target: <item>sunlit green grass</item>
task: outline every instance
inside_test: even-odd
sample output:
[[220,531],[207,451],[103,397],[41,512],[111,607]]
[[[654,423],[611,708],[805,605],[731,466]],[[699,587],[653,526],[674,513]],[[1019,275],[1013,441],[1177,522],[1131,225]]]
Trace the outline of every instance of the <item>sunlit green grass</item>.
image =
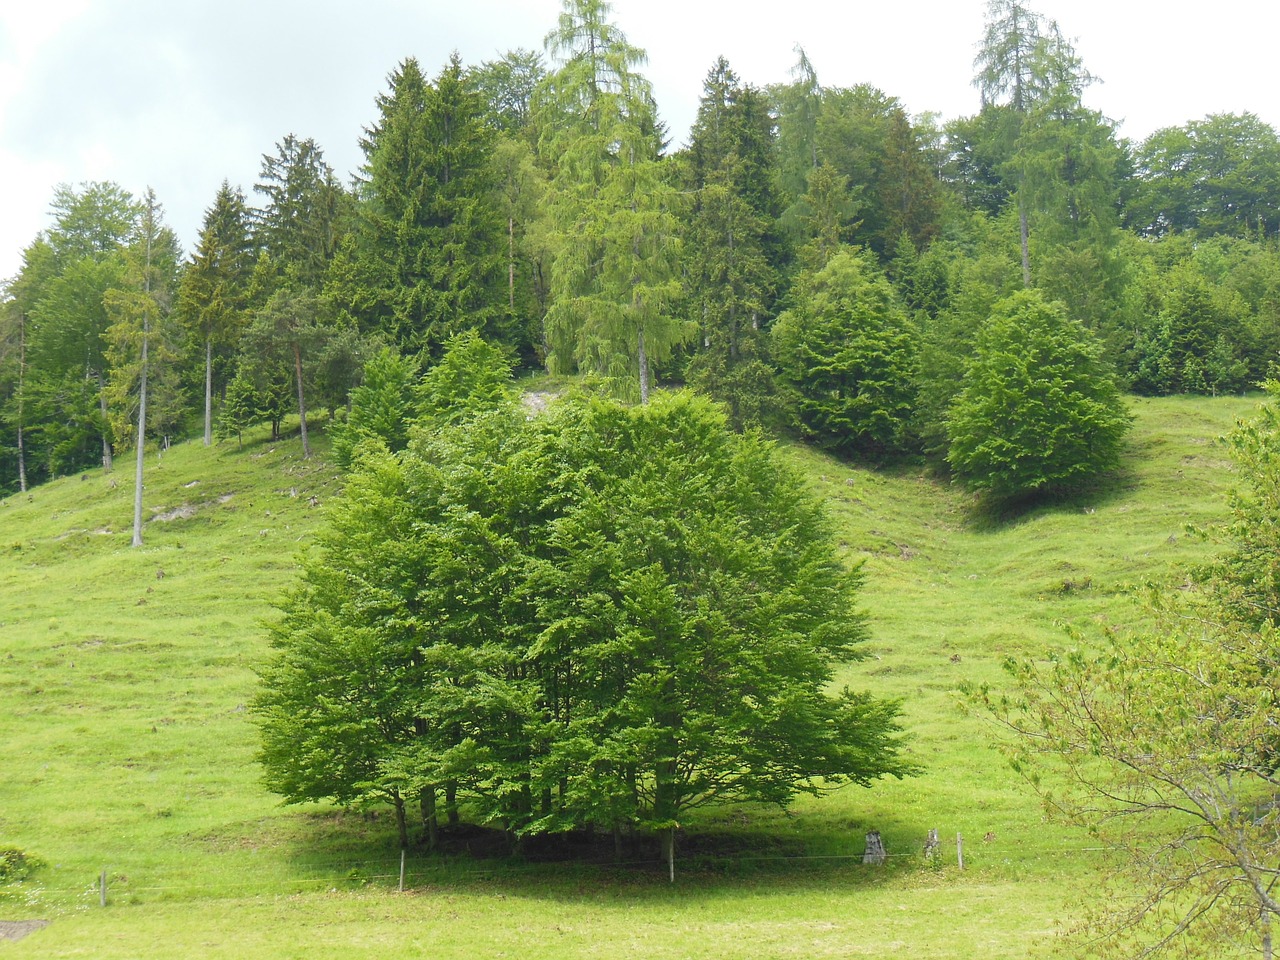
[[[1090,497],[1005,518],[987,515],[962,491],[918,469],[871,470],[844,465],[802,447],[788,448],[832,511],[851,562],[863,560],[872,636],[865,660],[846,669],[840,681],[900,700],[924,776],[800,801],[790,814],[750,807],[700,815],[688,823],[674,887],[655,863],[613,867],[410,856],[407,893],[396,894],[399,861],[389,817],[282,806],[256,782],[254,730],[244,711],[265,646],[260,623],[295,573],[296,558],[340,486],[323,454],[304,462],[297,441],[183,445],[148,461],[146,545],[131,550],[132,469],[65,479],[0,503],[0,843],[18,846],[49,863],[35,884],[0,894],[0,920],[45,917],[52,925],[4,949],[16,957],[375,957],[406,950],[444,956],[824,957],[835,956],[1023,957],[1063,919],[1102,863],[1087,839],[1044,823],[1038,802],[993,749],[994,730],[958,707],[959,683],[1001,683],[1003,656],[1039,656],[1068,643],[1063,627],[1130,622],[1140,616],[1125,587],[1170,576],[1209,549],[1185,529],[1221,517],[1232,478],[1225,451],[1213,442],[1256,402],[1238,399],[1134,400],[1135,426],[1124,476]],[[882,831],[893,859],[887,869],[861,866],[862,839],[869,828]],[[918,852],[930,827],[944,837],[941,866],[924,865]],[[104,867],[109,875],[109,907],[101,909],[93,885]],[[965,836],[966,872],[955,865],[955,834]]]

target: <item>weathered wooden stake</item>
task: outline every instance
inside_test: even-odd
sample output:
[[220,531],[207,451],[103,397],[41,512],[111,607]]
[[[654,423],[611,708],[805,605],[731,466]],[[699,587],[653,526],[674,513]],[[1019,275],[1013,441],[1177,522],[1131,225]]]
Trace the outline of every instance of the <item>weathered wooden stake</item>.
[[670,830],[670,835],[668,847],[669,875],[669,882],[674,883],[674,859],[675,841],[674,826]]
[[939,855],[940,845],[938,830],[935,828],[929,830],[924,848],[924,855],[925,859],[932,862],[937,860]]
[[104,908],[107,904],[107,869],[103,868],[100,875],[100,906]]
[[957,832],[957,857],[959,869],[963,871],[964,867],[963,840],[961,833]]
[[404,848],[401,848],[399,883],[399,892],[403,893],[404,888],[406,857],[406,852]]
[[865,848],[863,864],[884,864],[887,858],[887,852],[885,848],[879,831],[873,830],[866,834]]

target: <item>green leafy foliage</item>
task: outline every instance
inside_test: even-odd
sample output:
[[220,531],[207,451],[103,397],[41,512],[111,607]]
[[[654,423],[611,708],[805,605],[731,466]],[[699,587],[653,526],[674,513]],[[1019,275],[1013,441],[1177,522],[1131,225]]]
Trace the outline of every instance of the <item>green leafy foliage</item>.
[[412,359],[401,357],[393,348],[385,348],[365,363],[361,384],[350,391],[350,410],[346,420],[330,428],[331,451],[336,463],[345,468],[349,466],[359,445],[376,439],[389,451],[402,450],[408,445],[409,425],[413,418],[413,389],[417,376],[417,365]]
[[[1070,933],[1098,956],[1228,955],[1243,947],[1270,956],[1273,925],[1280,911],[1271,880],[1280,862],[1280,833],[1276,831],[1278,774],[1273,708],[1280,695],[1280,664],[1276,628],[1280,581],[1277,577],[1277,415],[1274,399],[1228,439],[1246,489],[1233,496],[1231,521],[1208,532],[1226,544],[1226,551],[1196,571],[1200,589],[1150,590],[1145,607],[1146,623],[1134,630],[1107,634],[1101,645],[1075,634],[1078,648],[1048,661],[1009,661],[1006,666],[1017,688],[1014,697],[998,696],[988,689],[973,691],[973,699],[1017,736],[1007,745],[1013,762],[1038,788],[1052,817],[1088,830],[1114,853],[1103,893]],[[1275,399],[1280,386],[1268,386]]]
[[835,255],[825,267],[800,282],[793,308],[780,315],[773,328],[774,352],[785,379],[795,391],[797,416],[806,434],[826,446],[849,452],[879,453],[904,447],[914,398],[914,368],[917,349],[916,337],[891,285],[869,259],[847,249]]
[[1046,302],[1038,292],[1024,290],[997,304],[990,319],[978,333],[974,354],[965,373],[963,388],[954,402],[947,422],[950,444],[947,460],[959,478],[972,488],[1000,500],[1036,493],[1061,492],[1086,485],[1117,465],[1129,419],[1112,376],[1101,361],[1098,345],[1078,323],[1069,320],[1060,304]]
[[585,826],[665,830],[689,807],[746,799],[785,804],[797,793],[913,772],[902,754],[894,704],[828,688],[835,665],[854,659],[865,628],[852,604],[858,581],[836,557],[823,512],[764,439],[733,434],[711,403],[679,394],[635,410],[600,400],[569,400],[532,421],[511,406],[421,435],[406,457],[375,456],[360,465],[296,592],[285,599],[258,707],[269,784],[290,800],[420,797],[433,810],[436,789],[461,791],[480,818],[523,835]]

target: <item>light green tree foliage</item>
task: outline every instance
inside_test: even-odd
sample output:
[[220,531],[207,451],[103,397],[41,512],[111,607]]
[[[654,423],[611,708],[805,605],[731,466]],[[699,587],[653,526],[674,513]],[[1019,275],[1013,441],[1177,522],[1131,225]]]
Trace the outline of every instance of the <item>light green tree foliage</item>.
[[229,353],[237,346],[240,332],[247,319],[246,304],[249,280],[254,261],[249,232],[249,216],[243,193],[224,181],[211,207],[206,211],[196,251],[182,275],[178,293],[178,312],[204,355],[204,441],[206,446],[212,443],[215,349],[219,347]]
[[163,224],[162,209],[151,189],[147,190],[134,236],[125,256],[126,269],[121,286],[109,290],[103,299],[113,322],[106,335],[111,378],[107,388],[117,436],[129,436],[130,421],[137,425],[132,437],[136,458],[132,546],[142,546],[143,476],[147,430],[160,439],[162,449],[186,412],[177,361],[182,355],[182,330],[173,313],[181,252],[172,231]]
[[111,322],[103,302],[107,291],[120,283],[124,268],[123,251],[140,217],[140,206],[132,196],[113,183],[86,183],[75,189],[60,185],[50,206],[55,222],[31,248],[14,287],[16,306],[25,318],[28,369],[23,384],[34,423],[41,425],[34,432],[39,474],[50,475],[87,466],[100,456],[103,469],[112,469],[113,437],[109,423],[106,389],[108,382],[105,333]]
[[1230,521],[1209,534],[1226,549],[1197,572],[1198,588],[1151,592],[1148,627],[1094,644],[1077,635],[1080,648],[1046,661],[1008,663],[1017,691],[1010,697],[984,688],[974,698],[1018,736],[1008,745],[1012,759],[1043,796],[1049,816],[1083,828],[1112,851],[1113,872],[1073,932],[1076,943],[1099,957],[1198,956],[1273,956],[1273,927],[1280,912],[1275,880],[1280,873],[1280,841],[1274,705],[1280,697],[1280,640],[1275,631],[1280,603],[1276,534],[1280,512],[1280,428],[1275,403],[1280,387],[1271,383],[1271,398],[1257,418],[1240,426],[1228,440],[1243,486],[1233,497]]
[[489,410],[504,407],[514,400],[511,362],[501,347],[485,340],[472,330],[455,336],[449,343],[441,361],[427,371],[416,391],[415,403],[418,417],[426,428],[459,425],[478,409]]
[[785,209],[783,216],[784,227],[793,232],[798,225],[795,216],[794,206],[806,192],[811,174],[819,165],[817,149],[817,126],[822,100],[822,90],[814,67],[803,48],[798,45],[794,48],[798,60],[791,70],[792,83],[770,87],[769,92],[778,121],[779,184]]
[[622,394],[648,400],[653,369],[694,333],[694,327],[674,315],[681,290],[679,275],[679,193],[659,157],[660,139],[650,85],[636,70],[646,59],[607,19],[611,6],[602,0],[565,0],[559,26],[547,36],[548,51],[560,64],[545,85],[541,150],[553,163],[550,217],[556,234],[545,335],[550,349],[547,366],[555,373],[576,368],[601,374]]
[[50,210],[55,225],[45,232],[44,238],[52,250],[59,266],[63,268],[83,259],[101,260],[117,253],[132,237],[141,209],[139,201],[118,185],[111,182],[84,182],[78,189],[65,184],[59,185],[50,204]]
[[[1018,0],[989,0],[983,36],[974,64],[976,71],[974,83],[980,90],[984,107],[990,104],[1004,105],[1008,109],[991,114],[996,121],[992,131],[1008,157],[1012,155],[1021,136],[1026,115],[1036,101],[1039,84],[1035,68],[1042,38],[1048,30],[1057,31],[1056,24],[1047,24],[1043,17]],[[1024,284],[1030,287],[1029,217],[1024,172],[1019,169],[1012,192],[1017,204]]]
[[848,178],[829,163],[821,162],[809,174],[807,191],[788,212],[797,236],[803,242],[796,253],[799,266],[810,273],[818,272],[844,250],[861,223],[855,218],[860,208],[856,195],[859,189],[852,189]]
[[919,436],[928,455],[943,461],[950,443],[946,424],[949,408],[959,392],[979,331],[990,316],[995,303],[1021,289],[1022,279],[1016,252],[1007,244],[1008,226],[1016,215],[1009,211],[1004,224],[974,211],[954,220],[952,226],[953,235],[936,241],[898,283],[900,289],[906,286],[908,303],[918,304],[914,314],[921,341],[918,369],[918,386],[914,432]]
[[392,453],[404,449],[409,441],[409,427],[414,417],[413,387],[418,377],[418,365],[412,359],[400,356],[393,348],[384,348],[364,364],[361,383],[350,391],[350,410],[345,421],[333,425],[329,431],[332,455],[336,463],[343,468],[349,467],[358,447],[373,441]]
[[115,285],[104,294],[104,306],[111,324],[103,334],[108,375],[105,391],[113,434],[136,450],[136,430],[145,383],[146,432],[162,441],[176,433],[188,411],[188,399],[183,388],[181,362],[184,350],[185,332],[174,310],[178,289],[181,253],[175,234],[163,221],[163,208],[149,189],[142,200],[142,213],[123,258],[124,268]]
[[1037,291],[1022,291],[998,303],[978,334],[975,349],[947,422],[950,445],[947,459],[957,476],[969,486],[999,500],[1067,491],[1089,484],[1117,465],[1130,420],[1109,369],[1101,362],[1099,345],[1079,323],[1068,318],[1061,304],[1047,302]]
[[368,799],[394,791],[422,799],[430,830],[437,790],[453,784],[473,815],[521,836],[589,826],[670,833],[684,810],[706,803],[751,799],[785,805],[795,794],[913,772],[902,756],[895,705],[827,688],[835,665],[856,657],[864,626],[852,603],[858,579],[839,562],[822,510],[769,444],[756,435],[736,436],[709,402],[680,394],[632,408],[600,400],[570,400],[533,419],[511,404],[457,426],[422,432],[402,460],[376,455],[354,475],[355,496],[336,510],[339,523],[306,563],[304,585],[287,601],[260,704],[269,781],[289,799]]
[[821,444],[846,452],[879,453],[900,449],[906,444],[915,393],[916,334],[891,285],[870,257],[845,248],[816,273],[801,277],[793,294],[794,306],[780,315],[773,328],[774,351],[782,376],[796,392],[796,413],[804,432]]
[[254,706],[262,736],[260,755],[266,785],[292,803],[330,799],[338,803],[389,802],[395,807],[403,846],[408,846],[404,799],[412,795],[389,770],[388,761],[418,734],[415,706],[423,685],[420,582],[426,561],[413,530],[416,511],[407,496],[402,466],[389,454],[372,454],[348,477],[344,496],[330,506],[328,524],[303,562],[303,581],[281,601],[282,617],[270,628],[274,655],[261,672],[262,684]]
[[1230,498],[1231,518],[1222,526],[1205,532],[1221,548],[1215,560],[1198,571],[1197,579],[1211,587],[1217,604],[1235,621],[1255,630],[1280,625],[1280,409],[1280,382],[1273,380],[1264,383],[1268,398],[1254,418],[1240,423],[1227,439],[1241,482]]
[[1130,166],[1125,147],[1117,141],[1114,123],[1082,103],[1083,92],[1093,81],[1071,44],[1055,30],[1041,39],[1035,51],[1034,65],[1038,96],[1026,114],[1011,163],[1018,171],[1021,208],[1027,212],[1032,233],[1030,250],[1036,265],[1036,285],[1051,299],[1066,303],[1069,313],[1106,338],[1116,326],[1126,273],[1118,255],[1120,194]]
[[49,458],[45,465],[50,476],[93,463],[97,458],[104,469],[112,468],[114,435],[108,418],[106,332],[111,323],[104,299],[107,291],[121,284],[124,271],[123,257],[117,256],[100,260],[85,258],[73,262],[42,286],[42,295],[29,307],[27,332],[29,375],[26,385],[34,419],[42,424],[43,446]]

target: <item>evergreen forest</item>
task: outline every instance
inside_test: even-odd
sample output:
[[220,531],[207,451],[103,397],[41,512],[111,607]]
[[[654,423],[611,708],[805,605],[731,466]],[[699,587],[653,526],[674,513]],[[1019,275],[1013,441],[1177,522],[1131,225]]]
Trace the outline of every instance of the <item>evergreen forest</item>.
[[[789,83],[758,87],[722,59],[709,65],[689,143],[673,148],[644,75],[645,52],[631,45],[604,0],[571,0],[539,49],[517,49],[482,64],[398,62],[372,99],[359,170],[345,183],[306,132],[287,132],[262,158],[257,183],[222,186],[210,200],[195,247],[186,253],[165,223],[161,199],[104,181],[61,186],[50,201],[51,225],[32,240],[0,303],[0,492],[101,466],[138,445],[237,436],[254,423],[344,424],[371,360],[390,349],[419,377],[437,363],[449,338],[470,331],[501,348],[519,371],[583,375],[617,397],[644,402],[661,385],[685,385],[725,404],[734,428],[763,426],[872,463],[917,455],[999,497],[1069,488],[1113,464],[1116,408],[1102,396],[1061,416],[1099,440],[1085,461],[1051,443],[1050,464],[1006,463],[1046,433],[1010,438],[1011,450],[982,449],[974,425],[991,423],[980,395],[1027,316],[1051,310],[1062,376],[1077,368],[1137,395],[1237,393],[1262,380],[1280,349],[1280,138],[1252,113],[1207,115],[1133,143],[1081,99],[1094,79],[1063,28],[1016,0],[989,4],[973,69],[981,111],[953,119],[914,115],[888,90],[826,87],[801,48]],[[1000,332],[985,329],[993,314],[1012,318]]]

